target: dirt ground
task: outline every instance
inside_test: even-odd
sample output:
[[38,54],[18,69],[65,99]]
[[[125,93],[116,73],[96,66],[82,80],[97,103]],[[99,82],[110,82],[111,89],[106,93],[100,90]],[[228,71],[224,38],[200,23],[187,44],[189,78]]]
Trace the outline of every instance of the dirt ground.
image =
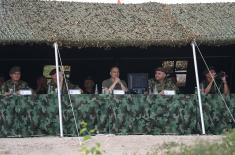
[[[99,135],[94,137],[86,143],[87,146],[91,146],[98,142],[100,143],[104,154],[109,155],[144,155],[152,152],[165,143],[169,143],[173,142],[191,145],[199,141],[216,142],[221,141],[222,136],[201,136],[197,135],[183,136],[162,136],[140,135],[119,136],[111,135]],[[75,137],[67,137],[63,138],[55,137],[39,137],[35,138],[0,138],[0,155],[77,155],[81,154],[80,147],[79,138]]]

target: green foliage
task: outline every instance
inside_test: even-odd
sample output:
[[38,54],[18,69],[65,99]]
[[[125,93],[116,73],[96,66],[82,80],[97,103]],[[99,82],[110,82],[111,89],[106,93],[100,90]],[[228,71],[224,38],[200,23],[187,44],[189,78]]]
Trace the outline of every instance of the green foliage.
[[[235,129],[231,130],[233,131],[228,132],[222,140],[218,142],[213,142],[209,143],[204,141],[201,141],[192,146],[187,146],[182,144],[172,143],[168,143],[163,145],[160,149],[165,151],[165,154],[168,155],[234,155],[235,153]],[[155,152],[151,153],[149,154],[151,155],[156,155],[159,149],[158,148]]]
[[95,132],[95,129],[89,130],[88,131],[87,124],[87,123],[83,121],[82,120],[81,125],[80,135],[83,136],[83,140],[81,148],[81,151],[82,155],[102,155],[102,152],[100,143],[96,143],[95,146],[91,147],[87,147],[86,144],[86,142],[90,140],[91,138],[91,134],[92,136]]
[[[188,134],[201,133],[199,107],[194,95],[180,95],[170,96],[148,95],[87,95],[75,95],[71,97],[74,109],[75,116],[77,120],[80,133],[81,131],[81,120],[88,122],[87,129],[97,129],[98,133],[127,134]],[[6,97],[0,96],[0,137],[15,136],[20,135],[24,137],[34,135],[59,135],[58,105],[56,95],[40,95],[38,96],[12,96]],[[206,132],[209,134],[221,134],[224,129],[232,128],[232,120],[220,97],[216,95],[209,95],[205,96],[202,96]],[[68,96],[62,96],[63,125],[64,127],[64,135],[76,136],[76,130],[72,111],[69,103]],[[225,98],[228,105],[232,111],[235,101],[235,94],[230,97]]]

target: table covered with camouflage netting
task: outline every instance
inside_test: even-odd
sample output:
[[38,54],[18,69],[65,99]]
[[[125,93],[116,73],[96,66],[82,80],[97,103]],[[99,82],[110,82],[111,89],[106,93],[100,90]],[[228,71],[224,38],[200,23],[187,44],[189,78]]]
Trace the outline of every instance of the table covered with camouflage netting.
[[[79,129],[82,119],[88,123],[90,129],[96,128],[99,133],[126,134],[196,134],[201,133],[200,124],[200,117],[197,98],[194,94],[190,95],[161,96],[157,95],[74,95],[71,97],[75,116]],[[0,96],[0,137],[17,136],[32,136],[55,135],[59,135],[59,125],[58,114],[57,97],[54,95],[39,95],[37,96],[10,96],[8,97]],[[215,95],[202,96],[202,99],[206,132],[212,134],[219,134],[233,126],[232,120],[224,104],[219,96]],[[70,105],[68,96],[62,96],[62,104],[64,132],[65,135],[76,136],[76,130],[71,105]],[[226,102],[234,115],[235,95],[225,97]]]

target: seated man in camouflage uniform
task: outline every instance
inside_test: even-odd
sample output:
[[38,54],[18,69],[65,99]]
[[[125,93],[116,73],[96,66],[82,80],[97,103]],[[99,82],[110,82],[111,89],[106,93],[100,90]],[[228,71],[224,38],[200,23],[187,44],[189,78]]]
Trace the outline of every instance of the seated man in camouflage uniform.
[[1,87],[2,93],[5,95],[17,94],[18,91],[22,89],[29,89],[28,84],[25,82],[21,80],[21,68],[17,66],[15,66],[11,68],[9,72],[9,75],[11,79],[5,82],[4,83]]
[[42,76],[38,77],[36,81],[37,87],[35,91],[36,94],[47,94],[48,89],[47,86],[47,81],[46,77]]
[[169,78],[169,80],[166,76],[167,72],[166,69],[162,68],[163,67],[158,67],[157,69],[156,67],[154,74],[155,72],[155,78],[151,79],[148,81],[149,89],[153,92],[154,90],[158,92],[154,92],[162,95],[164,95],[164,90],[173,90],[177,91],[178,89],[176,85],[174,84],[173,80]]
[[218,93],[218,89],[216,87],[215,82],[216,82],[219,89],[221,93],[223,93],[225,95],[229,95],[230,91],[229,92],[229,87],[227,83],[227,76],[225,72],[221,72],[221,75],[217,75],[214,67],[210,67],[208,72],[208,70],[205,70],[203,73],[204,77],[205,75],[205,80],[200,83],[200,88],[201,86],[202,93],[207,94],[214,94]]
[[95,84],[94,80],[89,76],[84,80],[84,87],[83,88],[84,94],[94,94],[95,92],[94,88]]
[[[56,93],[57,91],[57,82],[56,69],[53,69],[50,73],[52,79],[48,84],[48,93],[51,94]],[[66,85],[63,79],[64,79],[63,76],[62,72],[59,73],[60,75],[59,74],[60,78],[60,87],[62,91],[60,92],[63,94],[67,94],[68,92],[66,86]],[[80,89],[81,91],[81,92],[83,91],[79,88],[80,87],[75,85],[71,84],[67,79],[68,89]]]
[[128,89],[127,90],[127,85],[125,81],[121,80],[120,81],[119,74],[120,76],[119,68],[116,66],[115,66],[111,68],[110,73],[111,78],[107,79],[102,82],[102,88],[109,92],[109,93],[113,93],[111,92],[115,89],[116,90],[122,90],[126,92]]

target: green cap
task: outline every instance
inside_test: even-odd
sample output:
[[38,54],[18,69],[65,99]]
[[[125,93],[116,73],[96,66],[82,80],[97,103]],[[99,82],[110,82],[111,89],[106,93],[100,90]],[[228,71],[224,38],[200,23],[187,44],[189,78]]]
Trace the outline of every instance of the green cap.
[[15,66],[11,68],[9,72],[9,74],[14,74],[16,72],[21,72],[21,68],[19,66]]
[[166,69],[162,67],[159,67],[154,70],[156,73],[156,71],[160,71],[166,73],[167,75],[167,69]]

